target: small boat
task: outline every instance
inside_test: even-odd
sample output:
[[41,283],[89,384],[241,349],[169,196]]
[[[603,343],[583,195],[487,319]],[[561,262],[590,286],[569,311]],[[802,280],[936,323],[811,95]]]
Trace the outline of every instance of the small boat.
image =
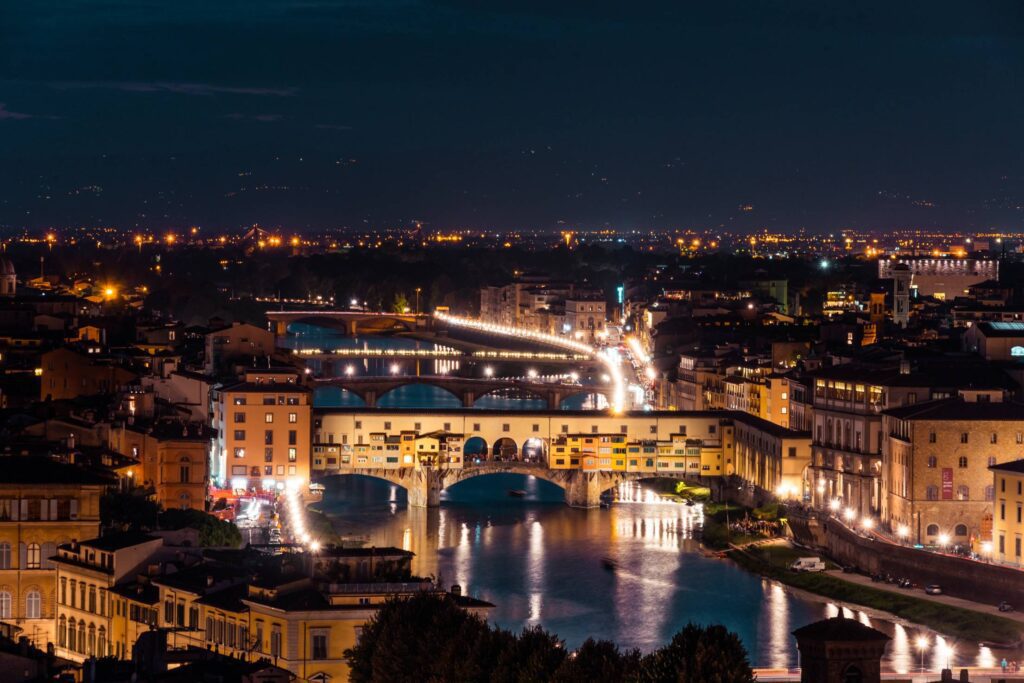
[[617,562],[613,559],[609,557],[603,557],[601,560],[602,567],[607,570],[613,572],[617,570],[618,566]]
[[515,497],[520,498],[525,497],[527,493],[525,490],[517,489],[507,491],[510,497]]

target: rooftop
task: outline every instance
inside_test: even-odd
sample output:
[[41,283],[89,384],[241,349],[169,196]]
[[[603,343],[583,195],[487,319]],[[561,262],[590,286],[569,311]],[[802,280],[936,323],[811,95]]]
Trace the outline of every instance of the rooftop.
[[980,421],[1008,421],[1024,420],[1024,403],[1010,401],[1004,402],[987,402],[967,401],[957,397],[913,404],[882,411],[887,415],[903,420]]
[[1007,473],[1020,474],[1024,474],[1024,459],[1020,459],[995,465],[989,467],[990,470]]
[[846,618],[841,608],[839,616],[812,623],[802,627],[792,632],[798,640],[807,639],[821,641],[837,641],[841,642],[860,641],[877,641],[890,640],[889,636],[879,631],[865,625],[853,619]]
[[112,552],[144,543],[152,541],[159,541],[160,537],[141,532],[120,532],[81,542],[81,545],[99,550]]
[[43,455],[34,456],[0,455],[0,484],[39,484],[62,485],[71,484],[100,486],[110,484],[109,479],[73,465],[64,464]]

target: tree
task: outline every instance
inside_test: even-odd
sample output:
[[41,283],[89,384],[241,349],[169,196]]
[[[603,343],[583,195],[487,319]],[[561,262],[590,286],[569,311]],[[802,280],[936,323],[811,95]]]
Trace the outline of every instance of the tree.
[[350,680],[359,683],[397,683],[411,680],[435,682],[450,681],[486,681],[490,683],[526,683],[536,681],[553,681],[559,683],[590,683],[594,681],[645,683],[746,683],[754,680],[745,649],[737,636],[721,626],[687,626],[664,647],[642,658],[638,650],[622,651],[612,642],[588,639],[575,653],[567,653],[560,638],[539,627],[526,628],[518,635],[488,625],[484,620],[463,610],[452,598],[422,592],[410,598],[389,600],[365,626],[355,646],[343,653],[351,668]]
[[743,645],[738,636],[720,625],[700,626],[691,623],[675,635],[669,644],[642,658],[639,680],[654,683],[751,683],[755,680]]
[[407,297],[402,293],[396,293],[394,299],[392,306],[392,311],[399,314],[404,313],[408,310],[410,310],[410,306]]
[[143,490],[138,488],[127,491],[109,491],[102,496],[100,502],[100,517],[102,526],[119,531],[147,531],[156,527],[159,510],[159,505],[148,497]]
[[161,528],[175,530],[187,527],[197,529],[199,533],[199,545],[205,547],[239,547],[243,541],[239,530],[233,523],[221,520],[214,516],[199,510],[191,509],[169,509],[159,514],[159,523]]

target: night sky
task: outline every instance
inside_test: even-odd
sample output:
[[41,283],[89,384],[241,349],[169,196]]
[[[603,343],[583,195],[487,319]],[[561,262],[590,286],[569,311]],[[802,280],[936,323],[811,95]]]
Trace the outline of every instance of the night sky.
[[0,225],[9,228],[86,225],[236,229],[255,222],[289,229],[404,225],[420,219],[430,227],[617,228],[882,228],[909,226],[1024,229],[1024,3],[783,0],[685,2],[341,0],[23,1],[0,2]]

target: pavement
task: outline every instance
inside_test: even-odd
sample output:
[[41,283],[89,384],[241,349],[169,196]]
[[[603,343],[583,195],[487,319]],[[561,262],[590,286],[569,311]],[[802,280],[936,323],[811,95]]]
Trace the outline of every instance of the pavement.
[[1015,611],[1006,613],[1000,612],[996,606],[946,595],[928,595],[921,588],[903,589],[891,584],[880,582],[872,582],[870,577],[859,574],[844,573],[840,570],[833,570],[826,573],[836,578],[880,590],[913,597],[938,603],[967,609],[978,612],[1006,618],[1024,624],[1024,613]]

